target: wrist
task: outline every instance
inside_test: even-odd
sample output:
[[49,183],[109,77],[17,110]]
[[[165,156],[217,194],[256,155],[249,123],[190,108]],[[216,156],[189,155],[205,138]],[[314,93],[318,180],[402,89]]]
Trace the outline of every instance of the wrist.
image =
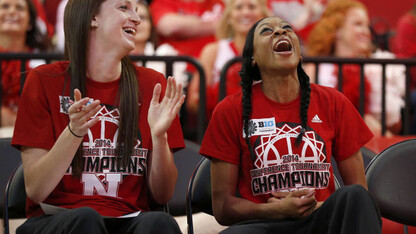
[[83,138],[84,136],[83,135],[79,135],[74,132],[71,128],[69,122],[67,127],[71,134],[72,135],[78,138]]

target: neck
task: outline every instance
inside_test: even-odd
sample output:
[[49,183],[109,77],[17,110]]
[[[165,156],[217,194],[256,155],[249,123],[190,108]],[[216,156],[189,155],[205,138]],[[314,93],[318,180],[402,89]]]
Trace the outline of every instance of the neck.
[[11,52],[23,52],[28,51],[28,49],[25,43],[26,39],[26,37],[19,36],[1,35],[0,33],[0,47],[4,48]]
[[268,72],[261,72],[262,80],[262,89],[265,95],[270,99],[277,102],[282,103],[287,103],[292,101],[296,99],[299,94],[300,86],[296,69],[295,72],[287,73],[278,72],[274,71]]
[[[95,53],[88,53],[87,60],[87,76],[91,79],[95,81],[102,82],[108,82],[113,81],[119,78],[121,73],[121,57],[116,56],[112,56],[112,54],[107,51],[99,50],[95,50]],[[90,50],[94,50],[93,46],[91,46]]]
[[358,53],[352,50],[349,47],[342,43],[336,43],[335,47],[334,56],[336,57],[353,58],[365,57],[367,56],[363,53]]
[[245,35],[237,34],[236,34],[233,39],[233,41],[237,50],[240,56],[241,55],[242,55],[243,50],[245,42],[246,35],[245,37]]
[[145,48],[146,46],[146,42],[142,43],[137,43],[135,44],[135,48],[131,53],[131,54],[138,55],[144,55]]

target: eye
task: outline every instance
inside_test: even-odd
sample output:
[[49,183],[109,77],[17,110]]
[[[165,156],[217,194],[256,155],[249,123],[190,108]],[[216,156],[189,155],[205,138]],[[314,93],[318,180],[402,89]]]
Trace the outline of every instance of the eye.
[[271,28],[266,27],[264,28],[260,31],[260,35],[261,34],[267,33],[268,34],[273,32]]
[[124,4],[120,6],[120,9],[127,10],[128,10],[128,6],[125,4]]
[[294,29],[289,25],[285,25],[284,27],[283,25],[283,29],[292,30]]

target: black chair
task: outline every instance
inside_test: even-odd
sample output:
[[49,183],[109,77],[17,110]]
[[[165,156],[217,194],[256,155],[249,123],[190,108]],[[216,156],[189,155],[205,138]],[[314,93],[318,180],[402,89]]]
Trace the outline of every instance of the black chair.
[[210,171],[211,165],[211,161],[203,157],[202,159],[195,169],[189,182],[186,198],[186,210],[188,229],[188,234],[194,234],[193,223],[193,218],[192,216],[194,212],[203,212],[208,214],[213,215],[212,207],[211,192],[211,176]]
[[[192,214],[195,212],[203,212],[213,216],[212,206],[211,191],[211,176],[210,172],[211,164],[211,159],[203,158],[195,169],[193,174],[189,182],[188,190],[186,200],[187,198],[186,205],[187,216],[188,230],[188,234],[194,234],[193,219]],[[336,177],[334,175],[335,184],[336,190],[341,186]]]
[[9,220],[19,218],[26,218],[26,194],[24,181],[23,170],[22,164],[20,163],[15,170],[11,175],[6,188],[5,194],[3,215],[4,217],[4,233],[9,234]]
[[416,172],[415,168],[416,162],[416,139],[412,139],[397,143],[389,147],[380,153],[371,161],[366,169],[366,177],[369,191],[378,204],[383,217],[405,225],[403,230],[407,233],[407,225],[416,226]]
[[168,204],[169,209],[169,213],[174,216],[186,215],[186,203],[185,201],[188,184],[194,170],[194,169],[198,164],[201,161],[202,157],[198,152],[199,152],[200,145],[189,140],[185,140],[186,148],[183,149],[174,153],[174,158],[175,162],[178,172],[178,177],[173,197]]

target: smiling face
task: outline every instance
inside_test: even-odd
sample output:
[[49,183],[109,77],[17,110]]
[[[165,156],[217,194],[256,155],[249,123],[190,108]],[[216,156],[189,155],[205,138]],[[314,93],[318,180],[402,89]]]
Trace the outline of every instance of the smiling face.
[[136,11],[137,5],[134,0],[106,0],[101,6],[98,14],[94,18],[91,23],[98,25],[93,27],[93,33],[95,33],[97,39],[104,44],[104,49],[111,49],[120,46],[128,52],[134,49],[135,36],[138,24],[140,24],[140,20]]
[[246,35],[253,24],[259,20],[264,16],[259,3],[259,0],[236,0],[231,5],[232,9],[230,13],[229,23],[233,29],[236,34],[241,34]]
[[370,52],[371,48],[371,35],[369,27],[369,19],[367,13],[364,9],[358,8],[351,8],[347,13],[345,17],[343,26],[337,31],[337,37],[338,43],[342,44],[344,47],[349,48],[354,56],[365,56]]
[[257,26],[254,32],[254,43],[253,41],[254,51],[253,55],[255,63],[256,63],[261,71],[270,69],[277,70],[296,70],[298,64],[300,60],[300,46],[298,38],[289,24],[277,17],[270,17],[261,21]]
[[30,15],[29,10],[28,3],[24,0],[0,0],[0,33],[3,34],[10,33],[24,36],[29,28]]

